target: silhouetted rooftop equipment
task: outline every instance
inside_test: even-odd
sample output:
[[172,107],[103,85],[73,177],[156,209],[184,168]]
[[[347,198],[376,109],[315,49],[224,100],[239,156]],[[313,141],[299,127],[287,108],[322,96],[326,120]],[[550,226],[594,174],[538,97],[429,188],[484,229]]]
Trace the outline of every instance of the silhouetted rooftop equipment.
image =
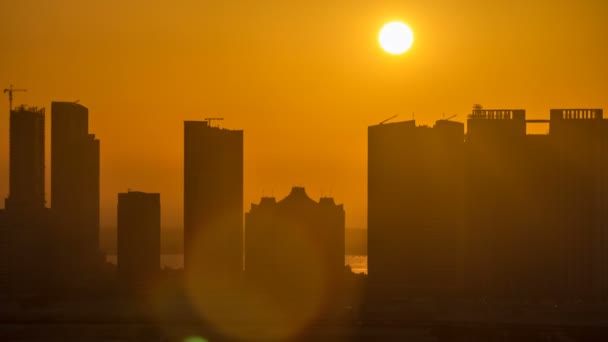
[[7,93],[8,91],[9,97],[9,113],[12,109],[12,104],[13,96],[13,92],[19,91],[23,91],[24,92],[28,90],[24,89],[14,89],[12,84],[8,87],[10,88],[5,88],[3,91],[3,93]]
[[398,115],[399,114],[395,115],[384,120],[379,123],[379,125],[381,125],[388,121],[393,119],[397,117]]
[[[212,124],[212,121],[220,121],[224,120],[224,118],[216,117],[210,117],[203,119],[208,122],[209,126],[213,125]],[[219,128],[219,123],[218,126]]]
[[476,104],[473,110],[469,117],[471,119],[494,120],[525,120],[525,109],[478,109]]
[[557,119],[558,120],[599,120],[603,119],[603,109],[586,109],[577,108],[573,109],[550,109],[550,116],[551,120]]

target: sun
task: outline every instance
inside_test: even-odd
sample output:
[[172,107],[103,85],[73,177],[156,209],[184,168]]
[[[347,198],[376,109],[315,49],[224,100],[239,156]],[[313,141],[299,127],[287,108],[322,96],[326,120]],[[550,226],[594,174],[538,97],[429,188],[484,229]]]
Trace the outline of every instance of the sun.
[[411,29],[407,24],[397,21],[387,23],[383,26],[378,37],[380,45],[388,54],[399,55],[404,53],[410,49],[414,41],[413,31]]

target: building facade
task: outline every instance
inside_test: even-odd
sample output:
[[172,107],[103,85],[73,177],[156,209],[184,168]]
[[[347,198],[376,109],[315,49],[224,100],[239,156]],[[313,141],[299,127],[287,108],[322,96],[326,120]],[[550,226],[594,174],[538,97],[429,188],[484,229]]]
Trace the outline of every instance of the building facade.
[[345,272],[345,214],[343,205],[337,205],[332,198],[321,198],[318,202],[311,199],[302,187],[294,187],[288,196],[279,201],[272,197],[263,197],[259,204],[252,204],[250,211],[245,216],[246,227],[245,260],[245,270],[250,287],[266,294],[261,296],[269,301],[268,306],[282,308],[286,313],[308,301],[316,303],[327,303],[340,296]]
[[44,171],[45,165],[45,110],[32,107],[21,106],[11,110],[10,117],[9,140],[10,138],[9,157],[9,194],[5,204],[7,210],[39,210],[45,208],[45,175]]
[[250,211],[245,215],[246,227],[246,249],[245,267],[248,273],[261,275],[265,273],[272,277],[276,277],[277,273],[284,274],[292,272],[301,272],[297,265],[305,265],[311,254],[317,253],[323,269],[323,273],[329,276],[342,275],[344,271],[345,221],[345,213],[342,205],[335,204],[334,199],[324,197],[317,202],[309,198],[303,187],[294,187],[288,196],[277,202],[274,197],[263,197],[259,204],[252,204]]
[[243,130],[230,130],[211,126],[209,121],[185,121],[184,126],[184,264],[186,273],[194,275],[202,281],[227,280],[239,276],[243,268]]
[[147,286],[153,283],[160,270],[161,245],[160,200],[160,194],[128,191],[130,192],[118,194],[118,201],[117,226],[118,230],[117,241],[117,272],[121,281],[128,289],[138,291],[146,291]]
[[99,243],[100,170],[100,141],[88,132],[88,109],[80,104],[72,102],[52,102],[51,109],[51,200],[52,210],[57,220],[64,247],[73,255],[80,256],[75,260],[71,257],[66,258],[72,261],[68,267],[80,272],[96,270],[102,260]]
[[595,300],[608,298],[608,120],[603,119],[603,109],[551,109],[550,114],[550,136],[554,146],[553,157],[554,161],[555,197],[552,234],[561,242],[555,246],[561,257],[562,266],[558,270],[559,288],[564,296]]
[[39,294],[48,290],[52,283],[52,275],[54,242],[52,217],[45,205],[45,110],[32,107],[19,106],[10,112],[9,136],[10,140],[9,153],[9,195],[5,203],[5,210],[0,212],[0,244],[2,248],[0,267],[0,282],[7,294]]
[[377,300],[407,296],[422,296],[454,294],[461,290],[462,278],[463,181],[464,126],[460,123],[444,120],[437,121],[434,127],[418,126],[412,121],[382,124],[368,127],[368,270],[370,295]]

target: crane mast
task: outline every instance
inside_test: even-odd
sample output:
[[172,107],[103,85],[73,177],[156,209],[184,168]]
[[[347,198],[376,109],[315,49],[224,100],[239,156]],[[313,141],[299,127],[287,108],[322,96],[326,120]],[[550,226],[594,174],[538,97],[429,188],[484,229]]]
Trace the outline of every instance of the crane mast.
[[8,93],[9,99],[9,112],[12,111],[13,92],[21,91],[24,92],[28,90],[24,89],[14,89],[12,84],[8,87],[10,88],[5,88],[3,91],[3,93]]

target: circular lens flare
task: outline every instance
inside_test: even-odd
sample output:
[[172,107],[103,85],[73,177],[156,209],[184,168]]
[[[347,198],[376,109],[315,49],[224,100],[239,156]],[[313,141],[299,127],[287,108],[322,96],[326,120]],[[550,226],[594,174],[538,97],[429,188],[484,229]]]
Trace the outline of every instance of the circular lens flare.
[[379,42],[381,47],[390,54],[397,55],[403,54],[411,48],[414,40],[413,32],[409,26],[402,22],[395,21],[385,24],[379,33]]

